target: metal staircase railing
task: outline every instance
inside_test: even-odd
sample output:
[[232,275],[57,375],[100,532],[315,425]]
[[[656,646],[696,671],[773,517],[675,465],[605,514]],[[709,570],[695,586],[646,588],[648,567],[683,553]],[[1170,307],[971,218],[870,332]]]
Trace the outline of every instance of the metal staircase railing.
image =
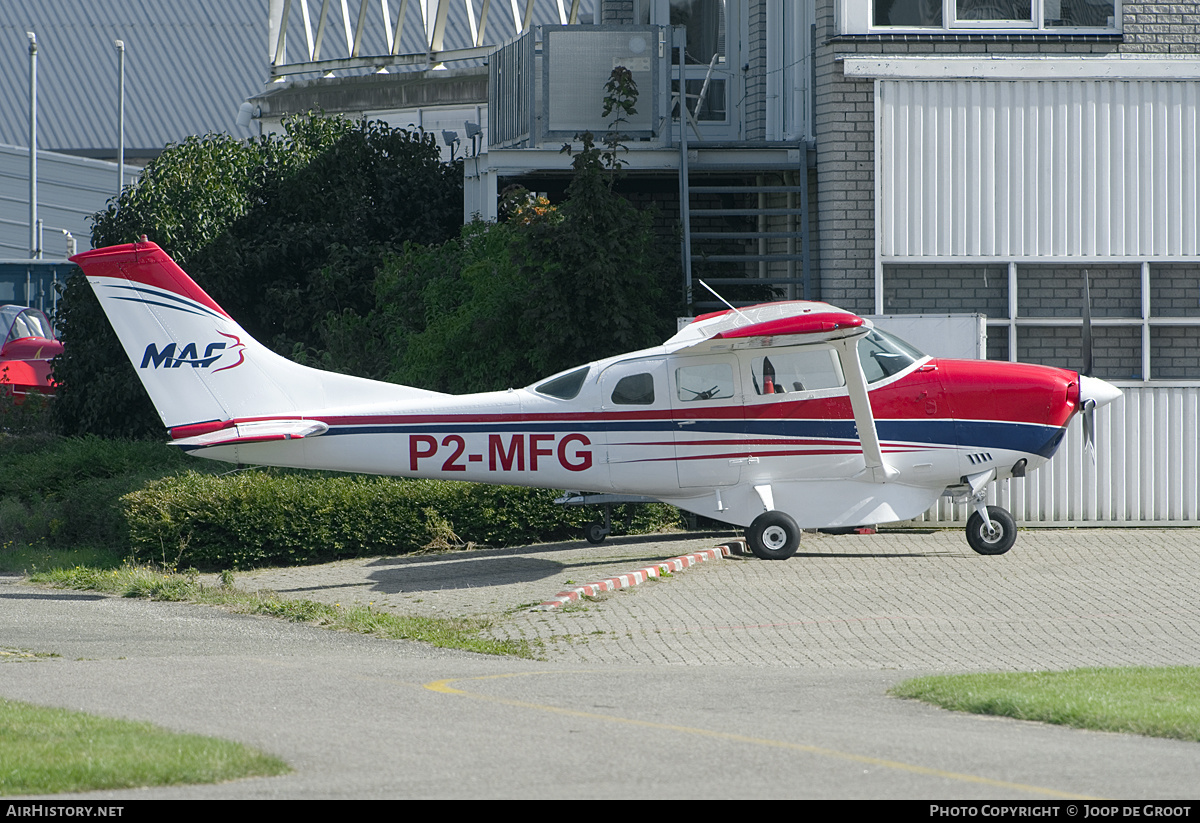
[[[686,174],[681,189],[688,199],[687,218],[693,280],[702,279],[732,302],[744,304],[777,299],[816,299],[811,276],[807,172],[804,168],[792,172],[707,176],[694,185]],[[701,292],[692,291],[697,310],[711,307]]]

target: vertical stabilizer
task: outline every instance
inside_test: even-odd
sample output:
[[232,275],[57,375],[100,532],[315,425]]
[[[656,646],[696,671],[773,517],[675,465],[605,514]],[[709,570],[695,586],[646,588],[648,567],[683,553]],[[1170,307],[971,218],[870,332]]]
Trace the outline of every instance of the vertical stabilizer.
[[324,408],[410,400],[435,393],[306,368],[278,355],[253,339],[156,244],[146,241],[87,251],[72,258],[83,270],[166,427],[171,428],[215,421],[301,417]]

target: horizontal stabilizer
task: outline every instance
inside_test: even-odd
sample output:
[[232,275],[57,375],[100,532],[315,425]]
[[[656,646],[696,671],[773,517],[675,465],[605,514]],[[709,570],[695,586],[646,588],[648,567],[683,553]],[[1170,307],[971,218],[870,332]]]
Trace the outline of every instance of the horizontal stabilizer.
[[[198,448],[274,440],[297,439],[321,435],[328,431],[329,426],[322,421],[297,419],[282,419],[278,420],[260,420],[244,422],[226,421],[222,423],[178,427],[172,430],[173,441],[171,445],[187,448]],[[188,430],[205,429],[209,430],[191,435]]]

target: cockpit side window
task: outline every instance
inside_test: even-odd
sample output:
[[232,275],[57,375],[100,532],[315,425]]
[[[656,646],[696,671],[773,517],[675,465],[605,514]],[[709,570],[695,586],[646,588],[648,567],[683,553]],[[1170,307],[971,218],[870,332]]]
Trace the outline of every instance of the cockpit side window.
[[650,373],[639,373],[621,378],[613,390],[611,397],[611,402],[616,405],[652,405],[655,400],[653,378]]
[[759,395],[783,394],[841,387],[845,385],[845,380],[835,353],[830,347],[781,350],[765,356],[753,358],[751,362],[752,382],[755,392]]
[[734,393],[734,383],[732,366],[727,363],[709,363],[677,368],[675,373],[678,399],[682,402],[690,402],[733,397]]
[[874,329],[859,340],[857,346],[859,359],[868,384],[877,382],[900,372],[925,357],[920,351],[896,337],[878,329]]

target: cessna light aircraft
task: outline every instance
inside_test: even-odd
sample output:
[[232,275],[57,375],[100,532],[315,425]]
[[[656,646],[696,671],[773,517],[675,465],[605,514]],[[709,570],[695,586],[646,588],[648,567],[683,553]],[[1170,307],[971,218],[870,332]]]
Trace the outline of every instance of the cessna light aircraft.
[[1108,383],[1064,369],[1002,362],[935,360],[872,326],[869,321],[821,302],[782,302],[702,315],[661,346],[580,366],[521,389],[457,396],[315,370],[289,361],[254,340],[157,246],[143,241],[93,250],[70,258],[83,269],[176,445],[198,456],[232,462],[521,485],[651,497],[706,517],[746,527],[749,546],[760,559],[784,559],[796,553],[802,528],[848,527],[916,518],[945,493],[974,503],[967,528],[968,543],[980,554],[1004,554],[1016,540],[1015,521],[1003,508],[984,505],[987,483],[1031,471],[1053,456],[1073,415],[1113,401],[1121,393]]

